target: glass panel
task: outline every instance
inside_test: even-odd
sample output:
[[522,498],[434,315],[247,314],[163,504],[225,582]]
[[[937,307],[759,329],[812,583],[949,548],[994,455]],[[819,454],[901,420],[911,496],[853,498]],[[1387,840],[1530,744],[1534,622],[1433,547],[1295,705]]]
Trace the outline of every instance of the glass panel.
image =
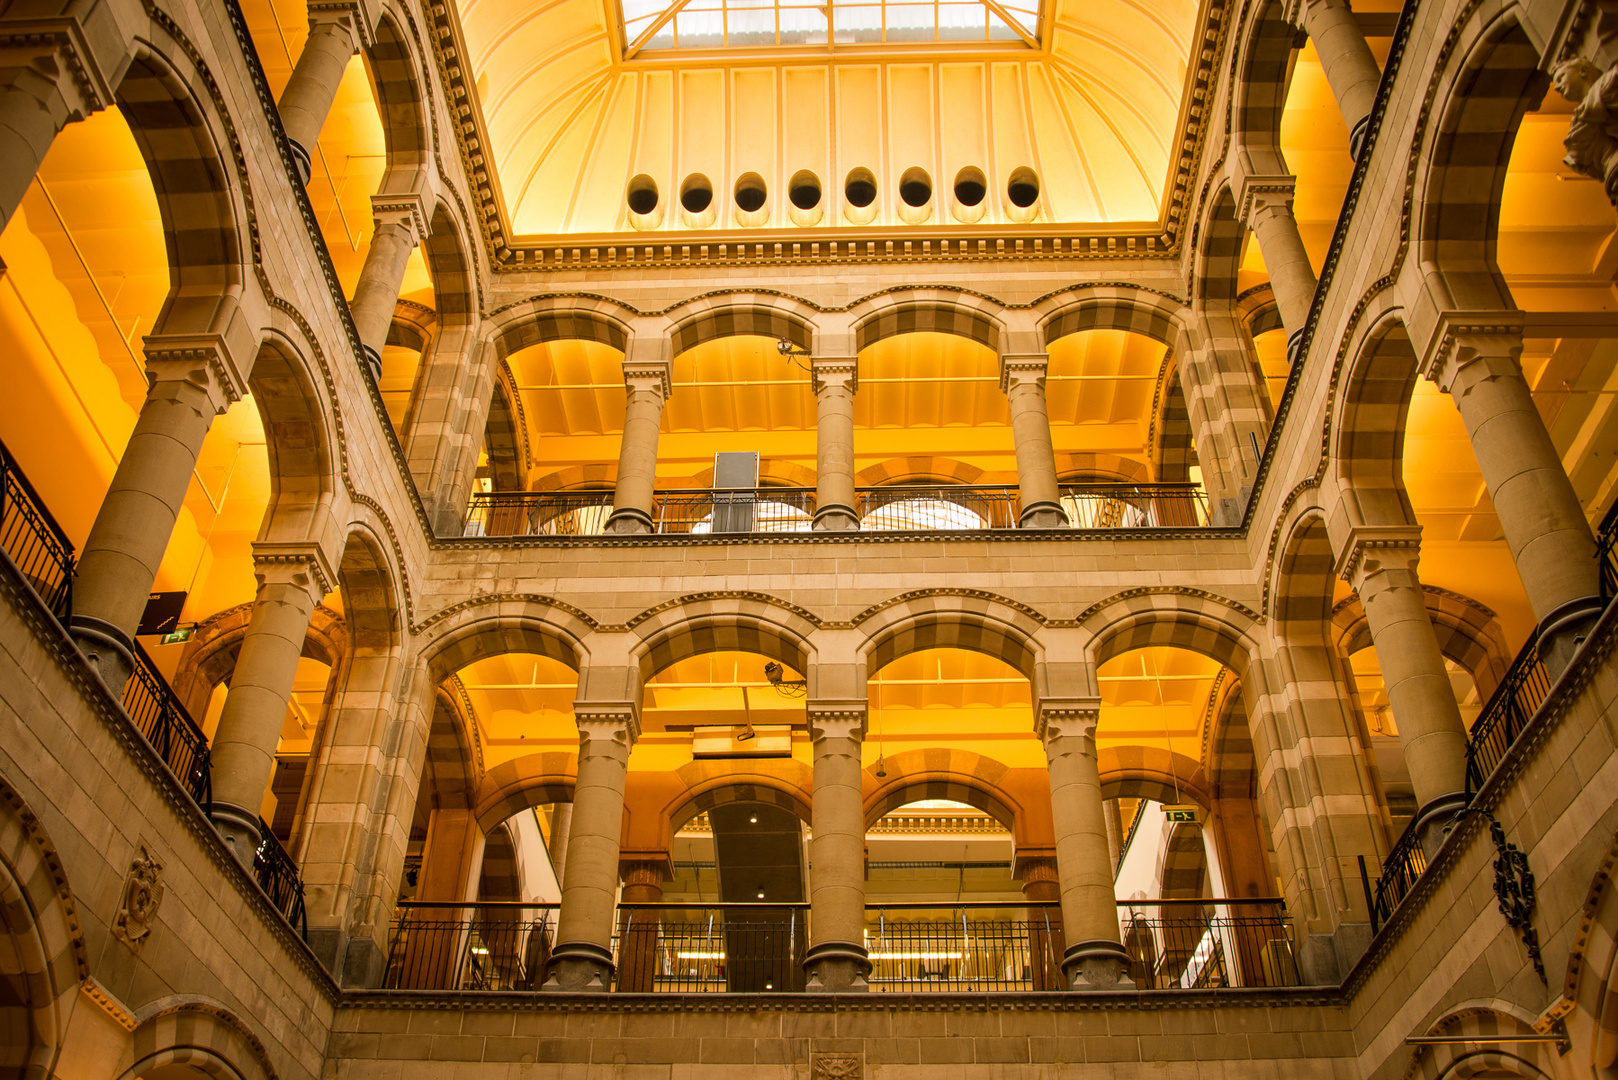
[[724,44],[722,12],[716,11],[694,11],[688,6],[677,15],[675,20],[678,48],[696,48],[719,47]]
[[824,9],[782,7],[780,11],[780,44],[787,45],[825,44],[827,40],[827,20]]
[[985,21],[989,11],[980,3],[964,4],[940,4],[938,11],[938,40],[983,40],[985,36]]
[[[973,41],[1017,41],[1037,33],[1042,5],[1038,0],[1015,0],[1006,6],[1007,18],[995,15],[979,0],[942,0],[938,3],[852,3],[836,0],[825,6],[806,0],[692,0],[643,47],[647,48],[689,48],[789,46],[894,42]],[[667,9],[669,0],[619,0],[626,41],[634,42]]]
[[882,38],[882,15],[880,7],[868,6],[848,6],[838,5],[833,10],[835,41],[841,43],[880,42]]
[[991,40],[1015,40],[1021,38],[1017,33],[996,16],[990,14],[988,20],[988,35]]
[[775,13],[773,8],[748,8],[738,9],[733,7],[727,14],[727,43],[732,46],[754,46],[775,44]]
[[931,5],[906,4],[902,5],[887,5],[886,10],[886,41],[932,41],[935,36],[935,8]]

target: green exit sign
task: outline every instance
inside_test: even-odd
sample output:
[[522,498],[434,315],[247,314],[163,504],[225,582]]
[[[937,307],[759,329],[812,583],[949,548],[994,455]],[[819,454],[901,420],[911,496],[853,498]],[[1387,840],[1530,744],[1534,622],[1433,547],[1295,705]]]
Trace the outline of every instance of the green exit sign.
[[1164,811],[1166,820],[1172,823],[1196,823],[1198,819],[1197,814],[1197,808],[1193,806],[1165,806]]

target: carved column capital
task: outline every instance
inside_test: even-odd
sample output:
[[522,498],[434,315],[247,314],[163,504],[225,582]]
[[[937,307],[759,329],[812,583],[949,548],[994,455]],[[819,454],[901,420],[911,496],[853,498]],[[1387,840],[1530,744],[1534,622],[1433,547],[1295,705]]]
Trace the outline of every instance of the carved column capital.
[[1517,309],[1485,312],[1449,311],[1438,312],[1434,330],[1420,368],[1422,374],[1448,393],[1458,372],[1481,360],[1507,364],[1513,371],[1520,371],[1518,363],[1523,345],[1525,314]]
[[631,393],[642,392],[656,393],[661,401],[667,401],[672,394],[671,365],[667,359],[644,359],[631,362],[626,359],[623,365],[623,373],[626,387]]
[[406,229],[412,247],[418,245],[429,233],[429,208],[423,195],[417,192],[394,194],[378,194],[371,197],[374,222],[377,229],[391,226]]
[[999,358],[999,383],[1001,391],[1008,394],[1013,390],[1030,385],[1042,390],[1048,367],[1048,354],[1042,353],[1003,353]]
[[1421,527],[1417,525],[1372,526],[1358,525],[1351,528],[1349,538],[1337,560],[1337,573],[1341,579],[1350,583],[1357,593],[1363,590],[1368,577],[1384,571],[1397,570],[1414,570],[1419,560]]
[[626,754],[638,739],[641,732],[640,709],[633,702],[591,702],[575,701],[574,716],[580,735],[581,743],[595,741],[622,744]]
[[216,412],[222,413],[248,393],[247,370],[233,357],[224,337],[217,333],[149,335],[142,339],[148,375],[154,382],[179,381],[194,384],[207,394]]
[[0,22],[0,70],[19,71],[26,68],[54,83],[71,111],[83,117],[113,104],[115,95],[111,79],[95,56],[83,23],[71,14],[33,18],[7,18]]
[[655,888],[660,892],[664,882],[673,879],[671,855],[665,851],[627,851],[620,854],[620,874],[625,888],[638,887]]
[[252,544],[255,576],[260,587],[277,584],[295,585],[306,589],[316,604],[336,588],[338,577],[325,552],[319,545],[304,541],[259,541]]
[[1027,851],[1020,849],[1014,854],[1013,877],[1023,883],[1025,890],[1029,885],[1040,883],[1059,884],[1058,864],[1055,854],[1048,849]]
[[857,355],[842,356],[816,356],[811,359],[812,387],[817,396],[828,390],[844,390],[851,395],[858,391],[858,359]]
[[829,738],[863,740],[868,723],[868,703],[863,700],[821,700],[808,702],[807,717],[812,740],[817,743]]
[[345,25],[359,49],[368,49],[375,43],[372,28],[374,22],[358,0],[308,0],[308,27],[311,33],[324,26]]
[[1036,733],[1049,749],[1054,742],[1067,738],[1093,739],[1099,718],[1100,702],[1098,698],[1043,699],[1036,704]]
[[1246,227],[1252,228],[1257,215],[1269,210],[1280,210],[1291,216],[1297,178],[1291,175],[1243,175],[1239,178],[1236,194],[1238,218]]

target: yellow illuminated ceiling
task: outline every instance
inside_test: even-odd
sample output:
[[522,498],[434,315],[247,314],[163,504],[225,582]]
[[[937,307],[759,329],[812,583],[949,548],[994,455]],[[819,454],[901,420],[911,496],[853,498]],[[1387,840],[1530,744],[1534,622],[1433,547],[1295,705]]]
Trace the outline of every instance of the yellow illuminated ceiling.
[[[628,60],[617,0],[459,0],[456,6],[507,217],[516,236],[610,232],[938,223],[1157,222],[1162,212],[1197,10],[1194,0],[1047,0],[1043,18],[994,0],[999,23],[1037,24],[1036,48],[1014,32],[995,40],[864,43],[838,38],[828,45],[708,49],[658,48],[659,38]],[[930,4],[837,9],[885,19],[890,29],[987,9],[975,0],[953,15]],[[804,170],[818,181],[819,203],[794,212],[788,186]],[[632,218],[627,197],[632,180],[643,175],[655,186],[655,206]],[[901,182],[919,168],[930,184],[932,196],[913,209],[900,198]],[[876,196],[864,206],[844,193],[853,170],[868,170]],[[766,200],[751,213],[737,205],[737,183],[757,178]],[[1017,169],[1032,171],[1039,197],[1025,206],[1009,189]],[[696,210],[680,198],[694,176],[706,182],[714,199]],[[981,202],[957,199],[953,187],[962,175],[986,189]],[[657,20],[634,7],[630,32],[641,36]],[[711,23],[719,0],[695,0]],[[666,25],[697,24],[692,9]]]

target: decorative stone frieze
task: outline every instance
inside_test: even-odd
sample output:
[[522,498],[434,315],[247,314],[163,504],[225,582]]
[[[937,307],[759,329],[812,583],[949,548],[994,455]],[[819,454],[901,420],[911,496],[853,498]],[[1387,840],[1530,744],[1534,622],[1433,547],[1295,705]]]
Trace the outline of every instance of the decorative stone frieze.
[[165,893],[161,878],[164,864],[152,851],[149,845],[142,839],[130,864],[121,897],[119,908],[112,921],[112,934],[134,954],[139,955],[155,927],[157,913]]

